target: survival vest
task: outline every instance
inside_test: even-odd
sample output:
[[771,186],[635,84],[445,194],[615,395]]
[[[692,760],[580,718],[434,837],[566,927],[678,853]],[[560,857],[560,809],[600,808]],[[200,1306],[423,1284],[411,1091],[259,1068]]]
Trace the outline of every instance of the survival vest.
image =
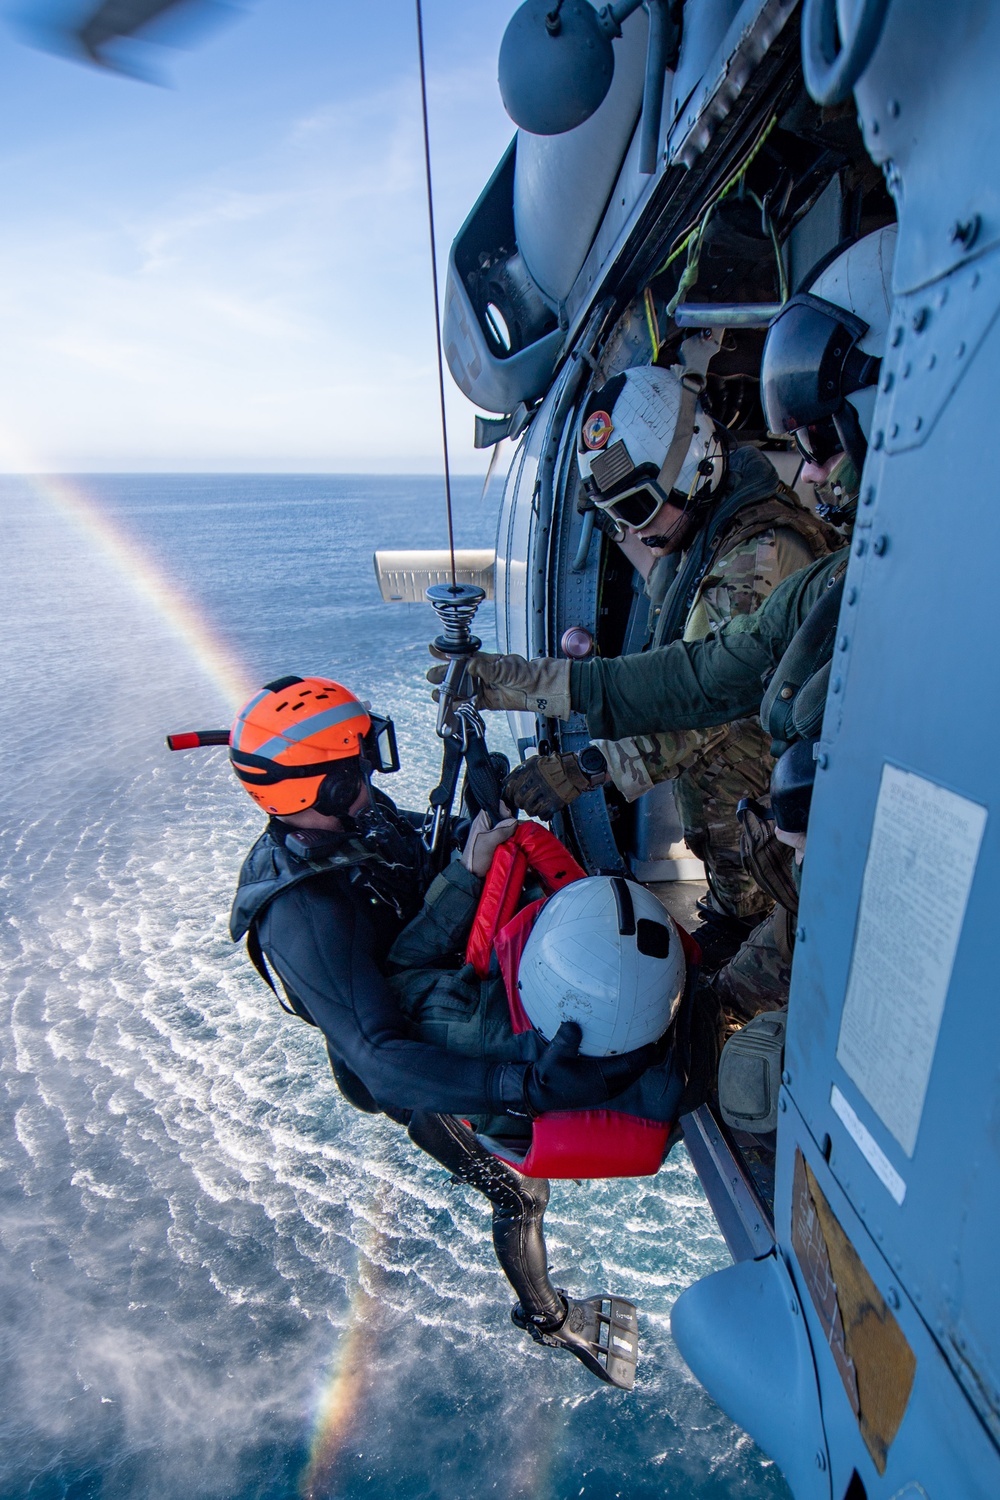
[[815,737],[821,730],[847,567],[846,559],[831,572],[825,588],[808,613],[780,659],[762,700],[760,718],[762,728],[772,737],[772,753],[778,755],[797,739]]
[[778,480],[770,463],[763,464],[755,449],[739,450],[730,461],[734,488],[717,503],[687,549],[662,602],[652,642],[654,649],[681,638],[689,615],[701,588],[717,561],[743,543],[769,529],[786,528],[799,532],[817,560],[843,545],[836,532],[805,508],[792,491]]
[[[465,958],[483,978],[495,951],[505,985],[512,1029],[516,1035],[532,1029],[517,990],[518,967],[532,928],[550,894],[587,874],[553,833],[538,824],[521,822],[513,836],[498,847],[484,884]],[[673,1124],[649,1120],[612,1109],[551,1112],[533,1120],[531,1146],[522,1160],[514,1160],[495,1152],[525,1175],[536,1177],[577,1179],[655,1175],[662,1164],[674,1130]],[[549,893],[517,910],[530,871]],[[690,990],[700,953],[696,944],[677,926],[688,964]]]
[[376,788],[373,792],[385,825],[367,840],[350,834],[335,837],[310,858],[287,847],[287,841],[295,837],[295,830],[271,823],[247,854],[241,869],[229,923],[230,936],[235,943],[245,937],[248,954],[256,970],[277,996],[284,1010],[314,1025],[309,1016],[286,1002],[266,966],[256,927],[270,903],[283,892],[306,881],[330,873],[341,872],[364,889],[374,900],[392,909],[403,923],[418,911],[427,882],[426,851],[414,827],[397,810],[394,803]]

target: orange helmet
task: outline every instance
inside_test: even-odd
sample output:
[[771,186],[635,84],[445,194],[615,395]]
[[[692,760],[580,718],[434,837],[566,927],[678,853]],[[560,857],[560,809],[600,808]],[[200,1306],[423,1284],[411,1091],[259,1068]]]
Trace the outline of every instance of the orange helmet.
[[280,816],[315,807],[325,778],[337,769],[345,769],[343,762],[362,756],[364,739],[372,724],[365,707],[343,686],[327,678],[288,676],[266,685],[237,714],[229,739],[231,760],[235,772],[250,795],[266,813]]

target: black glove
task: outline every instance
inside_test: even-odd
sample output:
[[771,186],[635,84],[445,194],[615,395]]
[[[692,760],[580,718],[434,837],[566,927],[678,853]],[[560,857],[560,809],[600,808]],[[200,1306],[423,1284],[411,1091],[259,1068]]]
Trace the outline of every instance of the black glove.
[[608,1100],[625,1091],[658,1057],[657,1044],[651,1044],[622,1055],[603,1057],[582,1056],[578,1053],[583,1032],[576,1021],[564,1021],[538,1061],[532,1064],[509,1064],[499,1067],[497,1081],[500,1101],[504,1110],[534,1116],[556,1111],[602,1107]]
[[556,754],[544,756],[532,756],[510,773],[503,786],[503,798],[508,804],[522,809],[531,816],[548,820],[560,812],[584,792],[590,790],[594,783],[579,767],[578,757],[574,754]]

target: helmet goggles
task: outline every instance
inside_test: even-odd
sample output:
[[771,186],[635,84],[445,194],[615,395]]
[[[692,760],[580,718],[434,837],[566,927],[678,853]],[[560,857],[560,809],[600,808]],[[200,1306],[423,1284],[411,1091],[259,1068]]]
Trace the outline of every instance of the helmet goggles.
[[596,507],[610,516],[617,522],[634,530],[644,529],[654,520],[666,503],[683,510],[688,506],[692,497],[673,487],[668,489],[662,484],[663,470],[649,462],[634,466],[623,439],[619,440],[604,453],[591,457],[590,476],[583,486]]

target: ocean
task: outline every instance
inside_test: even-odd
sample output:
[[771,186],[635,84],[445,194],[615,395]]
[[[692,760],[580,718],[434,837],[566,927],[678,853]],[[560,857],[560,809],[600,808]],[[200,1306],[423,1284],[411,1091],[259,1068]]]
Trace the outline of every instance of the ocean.
[[[555,1185],[546,1224],[556,1281],[580,1293],[611,1289],[639,1302],[642,1348],[637,1387],[629,1396],[599,1385],[569,1356],[538,1349],[509,1324],[510,1294],[493,1257],[487,1204],[413,1149],[396,1125],[357,1113],[337,1094],[317,1032],[284,1015],[226,932],[237,869],[261,822],[218,750],[170,755],[166,731],[225,726],[241,693],[287,671],[334,674],[397,719],[404,769],[381,782],[402,805],[423,806],[437,766],[432,711],[423,677],[434,621],[427,607],[381,603],[370,564],[373,547],[443,545],[441,482],[424,477],[120,476],[0,479],[5,548],[3,734],[0,1121],[0,1500],[216,1500],[385,1497],[401,1500],[777,1499],[789,1494],[775,1467],[727,1420],[686,1370],[669,1336],[669,1309],[682,1288],[729,1259],[683,1147],[653,1180]],[[496,498],[473,480],[456,481],[457,542],[492,545]],[[492,605],[485,605],[476,626],[492,642]]]

